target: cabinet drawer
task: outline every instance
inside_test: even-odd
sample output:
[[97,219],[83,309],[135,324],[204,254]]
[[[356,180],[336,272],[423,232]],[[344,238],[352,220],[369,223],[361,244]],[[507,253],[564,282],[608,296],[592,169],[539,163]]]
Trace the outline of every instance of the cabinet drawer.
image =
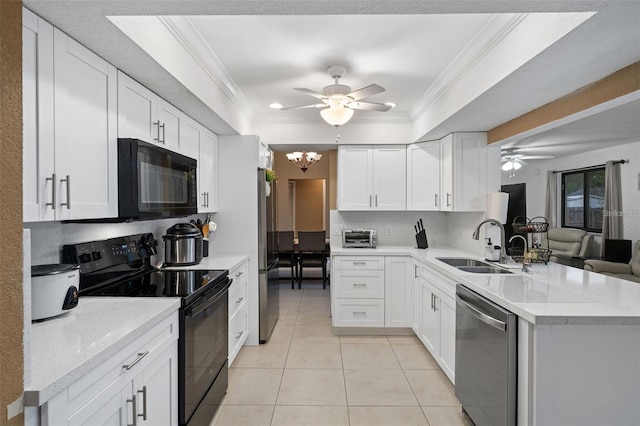
[[335,256],[333,259],[335,270],[341,270],[345,269],[350,270],[384,270],[384,256]]
[[335,274],[333,287],[335,292],[335,297],[340,298],[384,298],[384,271],[380,270],[337,270]]
[[384,327],[384,299],[335,299],[334,327]]
[[[109,358],[102,364],[69,386],[67,390],[69,413],[74,413],[111,383],[119,378],[125,372],[123,365],[130,365],[140,358],[141,362],[135,367],[141,368],[151,359],[158,348],[163,347],[178,339],[179,327],[179,317],[176,311],[126,347]],[[141,357],[146,351],[147,355]]]
[[230,366],[240,350],[247,338],[248,324],[248,312],[247,305],[245,302],[240,309],[236,312],[229,322],[228,343],[229,366]]
[[229,299],[229,318],[231,319],[241,306],[246,302],[247,298],[248,270],[248,266],[246,262],[238,268],[231,271],[229,275],[233,280],[229,292],[228,301]]

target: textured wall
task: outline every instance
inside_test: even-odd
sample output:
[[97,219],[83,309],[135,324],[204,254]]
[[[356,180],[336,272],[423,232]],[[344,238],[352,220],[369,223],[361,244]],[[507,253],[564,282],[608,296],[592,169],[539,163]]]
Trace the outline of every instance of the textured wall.
[[[1,0],[0,5],[0,73],[0,109],[1,113],[0,132],[0,235],[0,280],[2,286],[0,293],[0,423],[4,424],[7,417],[7,406],[21,397],[23,390],[23,303],[22,286],[23,277],[22,244],[23,233],[22,228],[22,60],[22,2],[14,0]],[[9,425],[23,424],[23,415],[18,415],[10,420]]]

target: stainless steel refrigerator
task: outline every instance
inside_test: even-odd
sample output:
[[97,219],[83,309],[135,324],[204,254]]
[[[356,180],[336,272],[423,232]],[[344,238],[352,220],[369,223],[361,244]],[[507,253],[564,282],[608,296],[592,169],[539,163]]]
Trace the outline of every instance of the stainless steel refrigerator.
[[277,226],[276,191],[275,182],[270,183],[271,189],[267,188],[266,174],[264,169],[258,169],[257,177],[258,193],[258,249],[259,287],[259,337],[260,343],[264,343],[269,339],[279,317],[279,260],[277,254],[277,243],[278,239]]

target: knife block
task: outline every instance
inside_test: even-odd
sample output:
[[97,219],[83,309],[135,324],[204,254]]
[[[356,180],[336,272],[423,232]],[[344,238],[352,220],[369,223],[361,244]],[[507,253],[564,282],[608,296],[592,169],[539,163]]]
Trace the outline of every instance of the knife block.
[[419,249],[424,249],[428,248],[428,243],[425,229],[423,229],[415,235],[416,239],[417,247]]

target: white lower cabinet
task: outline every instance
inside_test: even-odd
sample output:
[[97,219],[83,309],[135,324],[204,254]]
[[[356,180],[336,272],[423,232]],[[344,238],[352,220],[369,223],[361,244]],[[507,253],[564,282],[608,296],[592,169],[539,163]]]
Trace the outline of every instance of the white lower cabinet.
[[455,300],[450,296],[451,290],[455,293],[455,284],[447,280],[426,266],[414,263],[414,300],[412,326],[413,330],[452,382],[454,384],[455,370],[455,334],[456,330],[455,323]]
[[229,319],[228,342],[228,358],[229,366],[231,366],[237,355],[244,344],[248,336],[248,303],[247,299],[248,283],[249,261],[247,260],[235,268],[230,271],[229,275],[233,280],[229,292]]
[[168,425],[177,425],[178,421],[177,381],[178,375],[177,345],[179,329],[179,313],[175,312],[155,326],[141,337],[80,379],[42,406],[40,414],[40,424],[45,425]]
[[407,256],[345,256],[339,255],[332,258],[333,269],[332,274],[333,279],[332,283],[333,327],[395,327],[406,328],[411,327],[411,259]]

